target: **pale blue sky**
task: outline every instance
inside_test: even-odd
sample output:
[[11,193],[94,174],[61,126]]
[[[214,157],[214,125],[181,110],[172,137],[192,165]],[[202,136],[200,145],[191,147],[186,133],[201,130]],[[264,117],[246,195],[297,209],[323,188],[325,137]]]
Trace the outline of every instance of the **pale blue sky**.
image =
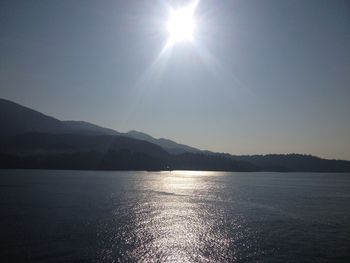
[[194,44],[186,43],[176,45],[156,60],[167,40],[165,26],[168,15],[166,7],[176,1],[72,1],[6,0],[0,2],[0,97],[12,100],[63,120],[71,119],[88,121],[120,131],[137,130],[146,132],[156,137],[165,137],[200,148],[235,154],[270,153],[308,153],[324,157],[350,159],[350,1],[310,0],[270,1],[201,0],[196,11],[197,25]]

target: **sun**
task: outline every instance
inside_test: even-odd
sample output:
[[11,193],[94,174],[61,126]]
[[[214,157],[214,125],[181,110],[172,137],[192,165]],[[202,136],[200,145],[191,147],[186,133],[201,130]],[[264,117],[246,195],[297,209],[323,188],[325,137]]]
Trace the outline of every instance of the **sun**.
[[193,3],[185,7],[170,10],[170,15],[167,24],[167,28],[169,36],[168,39],[168,45],[172,45],[179,42],[189,42],[194,40],[194,33],[196,26],[195,18],[194,15],[195,9],[199,1],[194,1]]

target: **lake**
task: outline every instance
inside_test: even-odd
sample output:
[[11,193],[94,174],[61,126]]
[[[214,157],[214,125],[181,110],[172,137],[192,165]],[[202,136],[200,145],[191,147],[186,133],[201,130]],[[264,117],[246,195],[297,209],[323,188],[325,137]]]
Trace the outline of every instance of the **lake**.
[[182,171],[158,172],[55,171],[46,170],[0,170],[0,262],[7,262],[350,262],[350,174],[284,173],[247,173]]

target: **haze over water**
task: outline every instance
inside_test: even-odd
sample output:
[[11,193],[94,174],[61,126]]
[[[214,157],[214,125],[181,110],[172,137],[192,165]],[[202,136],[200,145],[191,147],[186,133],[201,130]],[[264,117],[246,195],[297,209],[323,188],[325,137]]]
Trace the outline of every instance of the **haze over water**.
[[1,238],[1,253],[3,262],[210,262],[347,262],[350,258],[350,174],[272,173],[238,173],[181,171],[163,172],[41,171],[0,170]]

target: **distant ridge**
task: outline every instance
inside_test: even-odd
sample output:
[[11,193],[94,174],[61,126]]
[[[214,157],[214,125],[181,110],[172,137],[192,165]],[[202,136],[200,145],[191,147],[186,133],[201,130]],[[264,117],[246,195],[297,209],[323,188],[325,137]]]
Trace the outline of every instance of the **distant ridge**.
[[10,101],[4,99],[0,99],[0,121],[1,123],[0,136],[7,135],[16,135],[21,134],[27,132],[39,132],[56,133],[60,133],[65,132],[66,128],[64,123],[52,117],[43,114],[39,112]]
[[31,132],[51,133],[58,134],[67,133],[94,134],[119,135],[118,132],[111,129],[104,128],[87,122],[79,121],[61,121],[55,118],[16,103],[4,99],[0,99],[0,117],[1,123],[0,136],[9,135],[16,135]]
[[300,154],[278,154],[256,155],[244,155],[240,156],[234,155],[227,155],[236,160],[245,161],[249,162],[265,171],[290,172],[350,172],[350,161],[340,160],[330,160],[324,159],[310,155]]
[[134,131],[130,131],[126,133],[121,133],[115,130],[103,127],[84,121],[62,121],[11,101],[0,98],[0,118],[2,127],[0,131],[0,135],[16,135],[28,132],[35,132],[61,134],[71,133],[76,134],[103,135],[116,135],[123,136],[146,141],[153,143],[163,148],[170,153],[200,152],[198,149],[166,139],[157,139],[145,133]]
[[182,144],[177,143],[171,140],[162,138],[158,139],[156,139],[148,134],[132,130],[128,132],[124,135],[133,138],[147,141],[158,145],[162,147],[168,151],[170,153],[176,153],[174,154],[181,153],[190,152],[195,153],[199,153],[200,151],[199,149]]
[[102,127],[88,122],[82,121],[62,121],[68,130],[70,130],[75,132],[79,132],[92,134],[101,135],[122,135],[122,134],[112,129]]
[[82,121],[62,121],[5,99],[0,99],[0,168],[10,168],[63,169],[91,169],[114,170],[167,170],[175,169],[229,171],[266,171],[289,172],[350,172],[350,161],[340,160],[328,160],[309,155],[294,154],[242,155],[233,155],[201,150],[163,138],[157,139],[145,133],[132,130],[126,133],[122,133],[90,123]]

